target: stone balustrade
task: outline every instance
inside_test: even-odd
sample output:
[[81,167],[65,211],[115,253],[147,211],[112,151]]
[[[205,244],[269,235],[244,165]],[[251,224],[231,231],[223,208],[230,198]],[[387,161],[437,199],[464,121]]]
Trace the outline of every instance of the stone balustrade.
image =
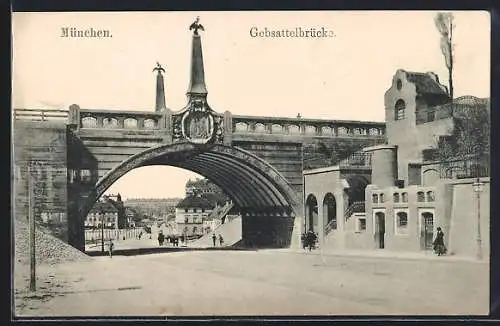
[[233,133],[238,134],[261,134],[314,136],[333,137],[384,137],[385,133],[385,123],[381,122],[350,121],[334,120],[291,118],[253,117],[254,116],[232,116],[233,129]]
[[116,129],[149,130],[161,129],[161,121],[164,115],[152,112],[132,111],[95,110],[87,109],[80,109],[79,118],[80,128],[93,128]]

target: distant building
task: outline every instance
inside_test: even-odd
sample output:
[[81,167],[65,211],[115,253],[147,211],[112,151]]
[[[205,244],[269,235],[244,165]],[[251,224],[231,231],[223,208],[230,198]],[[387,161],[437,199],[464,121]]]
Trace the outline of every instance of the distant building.
[[87,216],[87,217],[84,223],[85,227],[96,228],[101,228],[103,223],[105,228],[115,228],[118,221],[119,210],[111,203],[107,201],[97,201]]
[[176,205],[176,215],[177,234],[184,234],[189,236],[194,235],[202,235],[204,232],[204,223],[205,222],[215,206],[214,204],[205,198],[199,195],[189,195]]
[[[116,196],[112,195],[106,195],[95,204],[87,216],[84,223],[86,227],[101,227],[101,223],[104,218],[104,227],[116,228],[117,226],[121,229],[123,228],[130,227],[130,225],[126,215],[126,210],[123,202],[122,202],[120,194]],[[110,198],[115,196],[116,200]]]

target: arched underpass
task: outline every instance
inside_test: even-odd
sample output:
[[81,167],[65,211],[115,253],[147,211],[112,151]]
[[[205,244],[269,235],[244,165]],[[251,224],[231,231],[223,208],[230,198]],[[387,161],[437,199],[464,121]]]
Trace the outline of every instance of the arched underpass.
[[217,144],[197,145],[186,142],[159,146],[151,148],[130,157],[110,171],[99,180],[78,211],[82,222],[96,201],[111,185],[128,172],[136,168],[157,165],[165,165],[181,168],[195,172],[211,180],[221,188],[233,201],[240,209],[243,218],[242,223],[243,245],[255,247],[289,247],[292,241],[294,221],[301,209],[299,198],[287,181],[276,169],[260,158],[240,148]]

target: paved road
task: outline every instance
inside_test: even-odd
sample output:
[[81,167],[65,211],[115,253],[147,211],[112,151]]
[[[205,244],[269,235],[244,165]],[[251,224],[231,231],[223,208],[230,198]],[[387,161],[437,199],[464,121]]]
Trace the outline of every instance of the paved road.
[[471,314],[488,314],[489,301],[489,264],[457,261],[415,260],[395,260],[380,258],[323,256],[314,254],[267,250],[255,251],[203,251],[166,253],[129,257],[94,257],[91,262],[72,263],[54,267],[42,266],[38,268],[40,286],[45,287],[40,293],[53,292],[42,298],[28,300],[23,304],[18,304],[20,315],[42,316],[163,315],[318,315]]

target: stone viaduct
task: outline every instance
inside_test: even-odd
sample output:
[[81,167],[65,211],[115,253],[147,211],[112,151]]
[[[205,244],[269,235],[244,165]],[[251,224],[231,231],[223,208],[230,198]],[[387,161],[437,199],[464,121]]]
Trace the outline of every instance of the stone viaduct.
[[[71,105],[68,110],[48,110],[14,109],[13,116],[13,210],[15,218],[28,218],[28,169],[30,165],[35,182],[36,218],[57,236],[80,250],[84,250],[83,220],[95,202],[114,182],[131,170],[142,166],[167,165],[187,169],[203,175],[217,184],[231,197],[243,215],[243,241],[255,246],[286,247],[298,244],[303,223],[304,207],[302,172],[305,164],[319,164],[332,155],[350,151],[385,142],[385,123],[373,122],[244,116],[213,110],[208,103],[204,77],[203,59],[200,34],[195,33],[192,37],[191,66],[191,80],[187,95],[187,104],[182,110],[174,111],[166,107],[161,65],[157,67],[157,100],[155,109],[148,112],[92,109]],[[137,187],[148,187],[146,183]]]

